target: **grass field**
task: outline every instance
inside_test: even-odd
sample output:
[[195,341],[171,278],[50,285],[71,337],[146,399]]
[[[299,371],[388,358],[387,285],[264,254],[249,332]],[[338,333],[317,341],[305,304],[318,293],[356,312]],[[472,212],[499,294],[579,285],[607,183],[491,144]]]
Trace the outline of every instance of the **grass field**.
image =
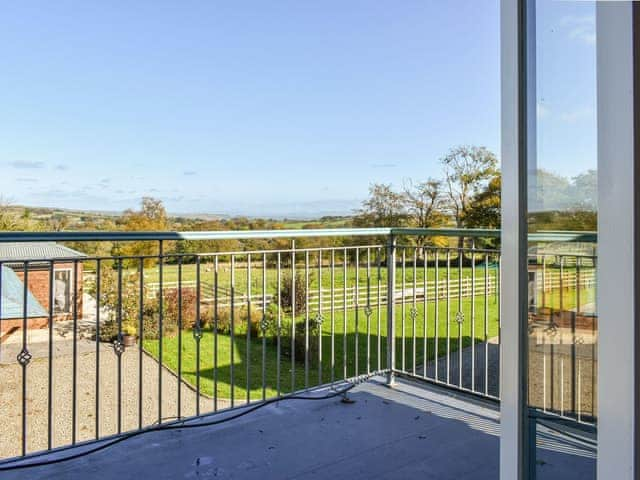
[[[336,379],[353,376],[386,367],[386,307],[377,310],[374,305],[368,326],[363,307],[359,311],[336,309],[332,322],[328,311],[323,312],[320,353],[312,352],[312,358],[296,358],[294,362],[284,344],[278,361],[277,339],[273,337],[250,338],[216,334],[211,330],[205,330],[199,344],[200,364],[196,366],[197,344],[190,330],[184,330],[181,335],[162,339],[163,351],[162,362],[174,371],[178,371],[178,351],[181,351],[181,376],[195,387],[199,370],[200,390],[207,394],[244,401],[249,393],[251,399],[274,396],[278,390],[284,393]],[[396,289],[410,288],[414,281],[419,289],[424,281],[444,280],[449,279],[455,292],[448,301],[442,297],[436,303],[431,296],[425,307],[422,298],[417,302],[414,328],[410,304],[398,305],[396,323],[397,364],[409,366],[416,364],[422,364],[426,355],[428,361],[450,352],[498,335],[498,291],[492,289],[486,299],[488,307],[485,313],[485,295],[459,297],[456,290],[460,280],[469,287],[475,271],[475,280],[482,285],[486,275],[495,286],[499,281],[499,273],[495,256],[484,259],[473,269],[467,264],[461,267],[455,255],[451,255],[448,269],[446,254],[441,254],[437,272],[433,262],[426,268],[419,263],[413,268],[412,254],[406,256],[405,267],[399,262],[396,271]],[[343,286],[386,286],[387,271],[383,264],[378,268],[377,249],[371,249],[369,269],[362,257],[359,269],[351,257],[345,272],[341,257],[336,259],[333,278],[329,263],[330,253],[324,252],[322,270],[319,274],[317,252],[311,253],[307,264],[304,251],[297,254],[296,275],[304,276],[308,264],[310,293],[316,293],[319,286],[330,291],[332,284],[334,298],[341,298]],[[233,274],[236,295],[244,295],[250,289],[253,295],[263,294],[263,279],[266,283],[266,294],[277,293],[277,271],[270,262],[264,270],[262,255],[253,256],[250,267],[245,254],[238,257]],[[566,310],[595,302],[595,287],[574,288],[569,280],[576,270],[565,266],[565,288],[561,292],[556,286],[542,296],[538,294],[539,307],[562,308]],[[200,266],[201,288],[212,289],[214,277],[214,264],[202,262]],[[227,290],[231,285],[231,269],[228,259],[218,265],[218,286]],[[177,282],[180,268],[174,264],[163,265],[163,282]],[[194,282],[196,278],[196,265],[186,264],[181,267],[182,282]],[[145,282],[158,283],[160,270],[154,267],[145,269]],[[159,340],[145,340],[145,348],[157,357],[159,353]],[[545,277],[559,283],[559,270],[548,265]],[[291,267],[288,256],[282,264],[281,275],[290,274]],[[465,318],[461,326],[454,320],[460,310]],[[305,316],[297,316],[296,324],[305,323]],[[214,364],[214,346],[217,342],[217,363]],[[315,317],[315,305],[311,305],[310,318]],[[584,276],[594,271],[582,267]],[[323,292],[325,300],[332,294]],[[371,300],[376,303],[375,290]]]
[[[386,367],[386,310],[373,308],[369,323],[362,308],[356,316],[355,310],[349,310],[345,318],[342,311],[335,311],[333,345],[335,362],[331,361],[332,340],[330,315],[326,313],[322,328],[322,362],[319,354],[307,360],[308,376],[305,380],[305,359],[291,360],[290,356],[280,355],[280,389],[282,393],[362,373]],[[466,319],[460,328],[454,317],[459,309],[457,301],[451,302],[449,317],[451,321],[447,322],[446,302],[438,302],[438,319],[436,336],[435,303],[430,301],[427,305],[426,336],[425,331],[424,303],[416,305],[415,330],[410,312],[411,305],[406,305],[404,319],[404,348],[402,340],[402,307],[398,304],[396,324],[397,362],[401,366],[403,353],[405,366],[413,365],[414,347],[416,364],[422,364],[426,347],[428,360],[435,358],[437,338],[437,356],[446,355],[448,337],[450,352],[458,351],[460,341],[463,347],[498,335],[498,304],[490,299],[485,318],[484,298],[475,298],[475,319],[471,319],[471,299],[463,299],[459,307]],[[234,399],[246,399],[248,389],[252,399],[263,398],[262,384],[263,364],[265,377],[265,394],[268,398],[278,392],[278,354],[276,338],[258,338],[251,338],[247,352],[247,340],[244,335],[233,339],[228,335],[218,334],[217,339],[217,395],[221,398],[231,398],[231,365],[233,365]],[[178,348],[182,351],[182,378],[196,386],[197,364],[197,344],[190,330],[184,330],[182,335],[163,339],[163,363],[176,372],[178,368]],[[200,388],[203,393],[214,396],[214,332],[205,329],[200,342]],[[158,358],[159,341],[147,339],[144,344],[146,349]],[[304,317],[298,317],[295,322],[304,323]],[[233,363],[231,359],[232,346],[234,351]]]

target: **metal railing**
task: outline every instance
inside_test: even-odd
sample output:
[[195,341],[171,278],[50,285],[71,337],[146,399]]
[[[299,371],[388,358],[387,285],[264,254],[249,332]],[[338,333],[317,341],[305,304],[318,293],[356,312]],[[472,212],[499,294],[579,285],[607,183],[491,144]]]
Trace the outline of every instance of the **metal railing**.
[[[5,333],[0,349],[0,408],[6,420],[1,430],[0,457],[19,456],[100,439],[151,426],[239,407],[319,386],[385,374],[392,383],[394,375],[410,376],[492,399],[499,399],[500,283],[500,250],[475,247],[481,239],[499,239],[498,230],[378,229],[349,229],[210,232],[1,232],[0,243],[10,241],[157,241],[155,254],[0,261],[0,289],[8,288],[7,276],[20,280],[20,291],[0,292],[0,302],[10,303],[19,313],[0,319],[0,332]],[[173,253],[165,251],[168,241],[366,237],[364,244],[261,250]],[[553,300],[557,282],[581,290],[589,281],[573,267],[556,278],[551,265],[545,279],[535,279],[545,297]],[[450,239],[438,245],[415,242],[438,238]],[[65,277],[56,275],[63,268],[72,273]],[[584,233],[574,239],[585,242]]]

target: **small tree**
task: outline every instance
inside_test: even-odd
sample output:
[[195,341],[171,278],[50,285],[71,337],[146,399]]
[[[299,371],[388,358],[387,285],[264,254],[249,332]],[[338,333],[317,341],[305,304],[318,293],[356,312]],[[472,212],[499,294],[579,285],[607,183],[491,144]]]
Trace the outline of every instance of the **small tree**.
[[[293,302],[295,298],[295,316],[305,311],[306,307],[307,297],[306,280],[303,275],[295,275],[295,283],[290,273],[283,274],[282,283],[278,295],[279,295],[281,308],[286,311],[292,312]],[[295,293],[294,290],[294,284],[295,286]]]
[[[442,225],[447,218],[442,211],[443,201],[442,182],[431,178],[430,177],[427,181],[415,184],[411,180],[405,184],[403,195],[409,224],[418,228],[429,228]],[[425,245],[427,237],[420,235],[415,237],[415,243],[419,248]]]
[[[161,200],[155,199],[151,197],[143,197],[141,201],[141,206],[140,210],[126,210],[123,215],[123,221],[122,228],[126,231],[164,231],[168,229],[169,225],[167,214]],[[156,241],[142,241],[138,242],[130,242],[116,246],[113,253],[117,255],[130,256],[153,255],[157,254],[158,244]],[[155,262],[154,259],[145,259],[145,265],[150,266]],[[132,263],[131,261],[126,261],[128,265]]]
[[362,203],[362,207],[356,212],[354,223],[359,226],[368,227],[398,227],[404,225],[407,215],[405,209],[405,204],[403,195],[394,191],[390,184],[372,184],[369,189],[369,198]]

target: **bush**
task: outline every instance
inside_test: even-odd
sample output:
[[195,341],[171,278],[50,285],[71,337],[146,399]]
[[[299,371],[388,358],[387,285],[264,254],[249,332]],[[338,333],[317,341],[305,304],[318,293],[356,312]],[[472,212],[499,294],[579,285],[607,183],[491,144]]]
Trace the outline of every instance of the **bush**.
[[118,323],[114,320],[107,320],[100,324],[99,338],[101,342],[111,342],[115,340],[118,334]]
[[[291,273],[286,273],[283,277],[281,287],[278,293],[281,307],[286,311],[291,312],[293,303],[295,299],[295,313],[297,315],[305,311],[307,297],[306,280],[303,275],[295,275],[295,282],[293,282]],[[295,298],[293,288],[295,284]]]
[[[247,329],[248,310],[246,306],[241,307],[236,307],[233,311],[233,325],[234,335],[246,335]],[[218,307],[217,329],[218,333],[227,334],[231,334],[232,314],[232,310],[228,307]],[[261,309],[256,308],[252,308],[249,323],[251,336],[258,337],[260,332],[260,326],[263,316]]]
[[181,304],[182,315],[181,319],[183,328],[194,326],[196,323],[197,299],[196,288],[189,288],[183,287],[180,289],[174,288],[165,290],[164,295],[164,304],[163,327],[167,319],[171,323],[178,325],[180,292],[182,293]]
[[[265,314],[265,327],[264,336],[268,338],[271,341],[275,343],[277,339],[278,333],[278,309],[276,304],[270,303],[267,307]],[[281,332],[285,332],[285,319],[281,317]]]
[[213,307],[207,306],[202,306],[200,313],[200,326],[204,329],[213,328],[214,324],[214,311]]
[[129,322],[128,322],[122,325],[122,332],[124,335],[133,336],[137,335],[137,327],[133,324]]
[[[296,321],[295,332],[295,338],[294,345],[296,361],[304,362],[305,356],[305,321],[300,319]],[[318,356],[319,346],[319,339],[320,327],[313,319],[309,319],[309,346],[308,353],[310,362],[313,363]],[[288,320],[286,326],[283,324],[281,335],[281,351],[284,356],[291,357],[291,324]]]
[[[159,337],[159,311],[153,311],[151,312],[146,312],[143,316],[143,338],[147,340],[157,340]],[[163,337],[174,337],[178,331],[178,323],[176,318],[165,317],[163,313],[162,332]]]
[[[119,329],[118,322],[112,319],[104,322],[100,325],[100,341],[109,343],[114,341],[118,338]],[[132,335],[134,336],[138,334],[137,325],[130,321],[123,321],[120,332],[124,335]],[[146,337],[146,331],[145,333],[145,339]]]

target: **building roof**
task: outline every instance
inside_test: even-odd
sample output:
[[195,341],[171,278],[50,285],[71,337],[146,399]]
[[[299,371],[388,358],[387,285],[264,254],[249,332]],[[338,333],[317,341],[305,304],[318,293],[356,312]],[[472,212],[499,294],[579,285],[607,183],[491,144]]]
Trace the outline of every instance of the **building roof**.
[[31,260],[47,260],[65,258],[81,258],[87,255],[57,243],[53,242],[7,242],[5,243],[0,243],[0,262],[5,262]]
[[[0,290],[1,288],[0,311],[0,319],[17,319],[24,318],[24,284],[13,270],[3,265],[1,269]],[[31,292],[27,289],[27,317],[42,317],[48,315],[47,311],[38,301]]]

